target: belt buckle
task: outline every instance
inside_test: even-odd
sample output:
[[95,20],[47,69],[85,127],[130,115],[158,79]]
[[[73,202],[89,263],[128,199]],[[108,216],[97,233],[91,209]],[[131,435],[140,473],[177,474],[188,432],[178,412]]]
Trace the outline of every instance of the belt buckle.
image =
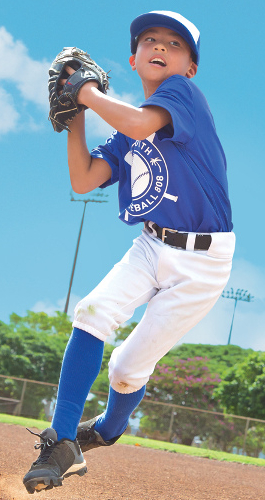
[[178,231],[176,230],[174,230],[170,228],[163,227],[162,230],[162,236],[161,238],[162,242],[166,242],[164,241],[166,237],[167,239],[167,235],[165,233],[166,231],[170,231],[172,233],[178,233]]

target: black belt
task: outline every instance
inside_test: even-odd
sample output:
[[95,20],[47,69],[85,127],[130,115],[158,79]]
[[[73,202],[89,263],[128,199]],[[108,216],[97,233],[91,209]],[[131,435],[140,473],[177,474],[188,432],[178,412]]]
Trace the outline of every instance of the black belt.
[[[189,233],[179,233],[178,231],[167,228],[163,228],[159,227],[156,223],[148,223],[148,221],[145,225],[146,229],[151,233],[153,228],[156,232],[157,237],[165,243],[171,246],[178,247],[176,248],[186,249],[187,241]],[[211,244],[212,238],[210,234],[196,234],[194,246],[194,250],[208,250]]]

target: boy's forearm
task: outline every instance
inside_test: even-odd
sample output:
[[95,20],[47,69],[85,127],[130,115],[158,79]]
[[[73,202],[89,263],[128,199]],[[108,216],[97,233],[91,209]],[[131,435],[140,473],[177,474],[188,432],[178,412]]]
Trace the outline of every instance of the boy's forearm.
[[133,139],[144,139],[164,126],[169,123],[171,118],[169,113],[164,109],[153,106],[146,108],[138,108],[126,103],[105,95],[96,88],[89,85],[84,85],[80,90],[78,98],[79,102],[96,112],[100,117],[115,129]]
[[85,135],[85,112],[80,112],[82,113],[78,114],[70,125],[71,133],[68,133],[68,142],[67,146],[68,154],[68,160],[69,170],[71,182],[73,188],[75,192],[80,192],[80,186],[85,183],[86,178],[88,173],[91,162],[91,156],[87,147]]
[[106,182],[111,178],[112,172],[111,168],[107,162],[102,158],[94,158],[91,156],[86,144],[85,129],[85,112],[80,112],[69,125],[71,133],[68,133],[68,160],[71,184],[76,193],[83,194],[92,191]]

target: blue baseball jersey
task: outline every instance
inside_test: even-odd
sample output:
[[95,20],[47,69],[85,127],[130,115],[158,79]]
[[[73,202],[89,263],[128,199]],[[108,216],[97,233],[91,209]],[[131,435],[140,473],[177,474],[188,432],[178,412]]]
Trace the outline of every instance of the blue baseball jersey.
[[135,140],[115,131],[107,141],[91,152],[92,156],[102,158],[107,161],[112,170],[112,177],[102,188],[119,181],[119,195],[120,219],[130,225],[150,220],[162,227],[166,227],[182,231],[202,233],[217,232],[230,232],[233,227],[231,219],[231,207],[229,203],[226,169],[226,161],[223,149],[217,135],[212,115],[204,95],[192,81],[185,77],[174,75],[164,81],[150,97],[140,107],[153,105],[165,108],[171,115],[172,123],[143,140]]

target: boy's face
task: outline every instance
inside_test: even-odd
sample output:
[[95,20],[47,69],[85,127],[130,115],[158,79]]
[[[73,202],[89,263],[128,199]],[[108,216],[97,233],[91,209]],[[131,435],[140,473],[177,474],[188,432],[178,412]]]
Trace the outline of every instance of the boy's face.
[[192,60],[191,50],[188,44],[181,36],[167,28],[158,27],[154,27],[143,32],[139,37],[136,54],[129,58],[132,69],[137,71],[142,81],[144,87],[145,93],[151,95],[162,82],[171,76],[176,74],[192,78],[197,73],[197,66]]

